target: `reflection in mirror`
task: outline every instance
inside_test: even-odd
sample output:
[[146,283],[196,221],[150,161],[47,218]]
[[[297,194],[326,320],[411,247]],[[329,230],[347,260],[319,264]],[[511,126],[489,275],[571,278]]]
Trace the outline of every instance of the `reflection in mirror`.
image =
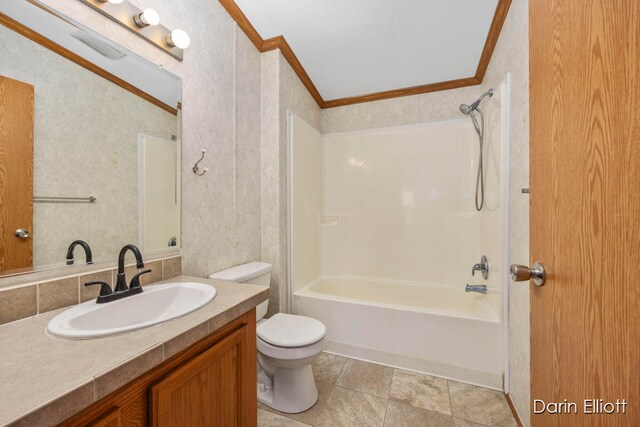
[[0,4],[0,136],[0,276],[86,262],[84,246],[73,249],[70,263],[66,254],[73,241],[84,241],[89,245],[93,260],[113,259],[124,244],[134,243],[146,253],[178,249],[180,243],[179,110],[181,83],[178,78],[116,44],[33,0],[16,0]]

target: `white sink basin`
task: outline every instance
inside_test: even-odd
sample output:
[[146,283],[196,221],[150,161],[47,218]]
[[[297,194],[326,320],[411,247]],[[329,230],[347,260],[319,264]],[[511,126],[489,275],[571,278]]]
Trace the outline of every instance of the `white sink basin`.
[[76,339],[85,339],[102,337],[140,329],[164,322],[192,312],[202,307],[214,299],[217,293],[216,289],[212,286],[200,283],[186,282],[146,286],[142,293],[108,303],[98,304],[94,300],[74,306],[54,317],[48,324],[46,329],[48,333],[56,337]]

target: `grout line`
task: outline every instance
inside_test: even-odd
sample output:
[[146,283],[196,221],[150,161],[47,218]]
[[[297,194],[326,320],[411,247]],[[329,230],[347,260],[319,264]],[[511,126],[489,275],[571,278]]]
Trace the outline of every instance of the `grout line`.
[[318,412],[318,414],[315,418],[312,423],[312,425],[315,425],[322,414],[323,413],[332,392],[335,386],[335,383],[331,383],[333,384],[330,384],[330,389],[327,394],[326,398]]
[[389,399],[387,399],[385,407],[385,413],[383,419],[383,424],[382,422],[383,427],[386,426],[386,419],[388,411]]
[[[340,370],[340,371],[336,377],[336,379],[333,384],[333,385],[337,385],[337,383],[347,363],[350,358],[349,358],[345,356],[339,356],[345,358],[345,361],[342,366]],[[331,354],[330,352],[329,354]]]
[[[382,399],[389,400],[389,398],[385,398],[380,396],[381,395],[376,395],[369,392],[364,391],[336,384],[335,387],[345,390],[367,395],[378,399]],[[410,405],[408,406],[412,406],[414,405]]]
[[34,286],[36,286],[36,315],[40,314],[40,283],[38,283]]
[[238,184],[237,182],[238,144],[237,117],[238,113],[237,90],[238,79],[237,76],[238,69],[237,65],[238,45],[238,25],[234,19],[233,40],[232,71],[232,104],[233,108],[232,113],[232,139],[233,161],[233,206],[234,210],[233,217],[233,237],[232,246],[234,263],[238,258],[238,234],[237,213],[238,203],[237,190]]
[[446,381],[447,393],[449,401],[449,407],[452,418],[453,416],[453,407],[451,399],[451,393],[449,387],[449,381],[448,379],[444,381]]

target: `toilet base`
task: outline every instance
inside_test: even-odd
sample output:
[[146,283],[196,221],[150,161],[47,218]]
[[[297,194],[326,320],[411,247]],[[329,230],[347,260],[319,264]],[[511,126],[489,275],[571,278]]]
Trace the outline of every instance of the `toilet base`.
[[258,401],[261,403],[273,409],[286,413],[298,413],[306,411],[316,403],[318,398],[318,391],[315,382],[311,366],[307,365],[299,368],[279,368],[269,363],[263,355],[259,354],[259,366]]

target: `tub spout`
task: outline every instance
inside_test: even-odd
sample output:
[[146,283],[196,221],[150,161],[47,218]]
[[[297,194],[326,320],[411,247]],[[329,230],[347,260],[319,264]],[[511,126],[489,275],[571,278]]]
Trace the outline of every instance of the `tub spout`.
[[487,289],[486,285],[472,285],[466,284],[465,291],[466,292],[475,292],[483,294],[487,294]]

